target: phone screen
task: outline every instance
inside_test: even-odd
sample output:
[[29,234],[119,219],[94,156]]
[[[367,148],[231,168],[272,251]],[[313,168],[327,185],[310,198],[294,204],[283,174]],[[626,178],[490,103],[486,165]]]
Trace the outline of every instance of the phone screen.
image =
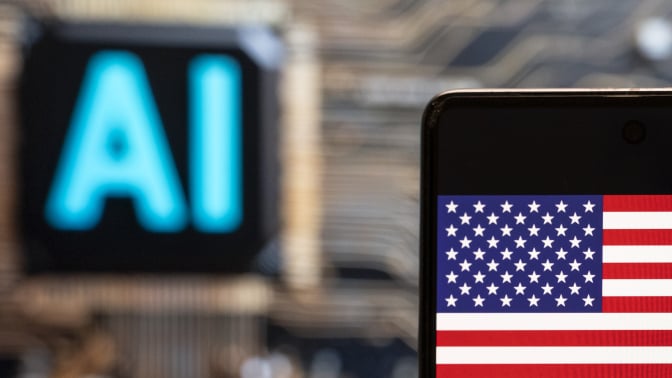
[[[429,356],[424,376],[449,377],[672,377],[672,169],[671,128],[672,112],[654,100],[638,98],[551,97],[523,99],[473,99],[444,106],[425,141],[423,171],[423,256],[434,260],[424,264],[423,296],[427,296],[422,315],[423,349]],[[638,131],[628,130],[632,121],[636,120]]]

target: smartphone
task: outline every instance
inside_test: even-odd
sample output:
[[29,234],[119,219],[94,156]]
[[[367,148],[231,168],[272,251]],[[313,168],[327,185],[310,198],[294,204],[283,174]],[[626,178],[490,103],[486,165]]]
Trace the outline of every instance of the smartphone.
[[455,91],[438,95],[425,109],[422,130],[421,241],[420,376],[424,378],[469,377],[672,377],[672,92],[664,90],[625,89],[619,90],[503,90]]

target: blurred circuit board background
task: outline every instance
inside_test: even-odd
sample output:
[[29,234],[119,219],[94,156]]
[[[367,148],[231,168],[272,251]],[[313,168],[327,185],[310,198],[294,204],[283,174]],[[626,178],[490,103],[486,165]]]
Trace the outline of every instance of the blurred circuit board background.
[[[454,88],[505,87],[642,87],[667,86],[672,76],[672,3],[660,0],[449,0],[334,0],[310,1],[288,0],[122,0],[0,1],[0,252],[0,377],[152,377],[407,378],[416,376],[418,262],[419,128],[423,107],[435,93]],[[287,48],[280,95],[283,112],[281,124],[282,205],[281,258],[269,262],[279,273],[270,277],[258,274],[230,276],[91,275],[23,276],[13,206],[17,194],[14,183],[16,120],[16,79],[21,66],[21,41],[28,37],[20,26],[26,16],[69,20],[210,25],[267,24],[280,36]]]

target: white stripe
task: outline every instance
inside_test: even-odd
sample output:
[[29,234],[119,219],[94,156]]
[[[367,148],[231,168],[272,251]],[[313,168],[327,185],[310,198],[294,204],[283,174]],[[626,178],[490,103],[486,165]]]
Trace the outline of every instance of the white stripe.
[[672,212],[603,212],[603,229],[672,229]]
[[672,246],[603,246],[603,262],[608,263],[656,263],[654,262],[668,263],[672,262]]
[[620,296],[631,297],[654,296],[672,296],[672,280],[668,279],[605,279],[603,282],[603,296]]
[[436,330],[443,330],[667,330],[672,329],[672,313],[497,313],[438,313],[436,319]]
[[672,363],[672,347],[437,347],[436,354],[436,364],[442,364],[643,364]]

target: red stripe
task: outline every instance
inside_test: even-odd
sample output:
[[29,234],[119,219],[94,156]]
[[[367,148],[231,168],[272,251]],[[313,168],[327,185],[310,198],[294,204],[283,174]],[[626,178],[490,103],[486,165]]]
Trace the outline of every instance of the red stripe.
[[643,313],[659,313],[672,312],[672,297],[604,297],[602,301],[602,308],[603,312],[620,312]]
[[603,211],[623,212],[634,211],[645,211],[649,212],[654,211],[672,211],[672,195],[605,195],[603,199]]
[[667,229],[653,230],[645,229],[647,230],[627,230],[605,229],[603,232],[603,245],[672,245],[672,230]]
[[672,279],[672,263],[603,263],[603,279]]
[[574,346],[672,346],[672,330],[626,330],[616,331],[595,330],[591,331],[437,331],[437,346]]
[[581,377],[600,378],[620,377],[635,378],[649,378],[672,377],[672,364],[542,364],[535,365],[511,364],[476,365],[437,365],[436,378],[561,378],[577,378]]

